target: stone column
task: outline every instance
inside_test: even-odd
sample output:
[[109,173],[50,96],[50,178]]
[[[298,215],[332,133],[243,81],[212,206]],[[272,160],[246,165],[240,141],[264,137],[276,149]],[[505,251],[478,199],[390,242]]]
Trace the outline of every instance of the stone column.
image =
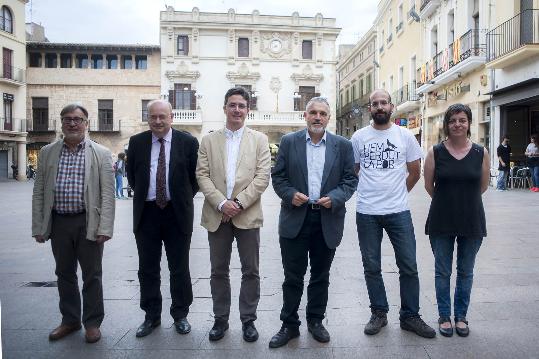
[[26,142],[17,142],[17,155],[18,161],[17,159],[18,173],[17,180],[20,181],[25,181],[27,180],[26,171],[27,163],[26,146]]

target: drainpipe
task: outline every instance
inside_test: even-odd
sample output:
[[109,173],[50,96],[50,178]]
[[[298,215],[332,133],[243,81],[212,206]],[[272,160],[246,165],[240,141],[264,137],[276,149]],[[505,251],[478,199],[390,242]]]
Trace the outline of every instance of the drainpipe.
[[[496,117],[494,111],[493,101],[492,99],[493,97],[492,92],[495,91],[495,71],[494,67],[489,69],[490,83],[490,90],[489,101],[490,113],[489,136],[490,139],[489,144],[489,150],[491,161],[491,168],[493,168],[497,162],[497,157],[494,151],[494,143],[495,125],[494,121]],[[492,8],[493,7],[492,0],[489,0],[488,7],[489,5],[488,19],[489,31],[492,26]],[[500,118],[500,127],[501,125],[501,116]]]

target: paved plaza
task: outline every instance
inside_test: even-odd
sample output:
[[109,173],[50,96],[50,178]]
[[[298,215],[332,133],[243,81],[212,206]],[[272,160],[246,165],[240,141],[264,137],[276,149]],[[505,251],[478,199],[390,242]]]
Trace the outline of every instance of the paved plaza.
[[[28,286],[29,282],[55,282],[54,262],[49,243],[38,245],[31,237],[31,201],[32,183],[0,182],[0,282],[2,353],[5,358],[235,358],[539,358],[539,194],[523,190],[496,192],[490,187],[484,197],[488,228],[488,234],[478,255],[474,285],[468,317],[471,331],[469,338],[446,338],[439,335],[434,339],[425,339],[400,329],[398,320],[399,300],[398,272],[389,240],[385,237],[383,248],[383,273],[390,303],[389,324],[378,335],[370,337],[363,334],[363,327],[370,315],[369,304],[356,234],[354,210],[355,196],[349,201],[343,242],[337,250],[332,269],[327,318],[324,323],[331,335],[331,341],[325,345],[314,341],[303,324],[300,329],[301,335],[282,348],[269,350],[268,343],[271,337],[280,327],[279,314],[282,301],[281,285],[283,277],[277,231],[279,200],[270,186],[263,196],[265,224],[261,232],[261,297],[256,324],[261,338],[254,343],[243,342],[238,310],[238,295],[241,272],[237,253],[234,249],[231,273],[233,299],[229,330],[221,341],[209,342],[208,333],[213,323],[209,276],[209,254],[206,231],[199,225],[203,197],[199,192],[195,199],[195,224],[191,248],[191,272],[195,298],[188,318],[192,325],[192,333],[182,336],[175,332],[168,311],[170,300],[166,260],[162,264],[163,271],[162,292],[164,297],[162,325],[146,338],[135,338],[135,331],[145,315],[139,308],[138,261],[136,247],[132,231],[132,200],[117,200],[114,238],[105,245],[103,278],[106,316],[102,326],[103,339],[95,344],[84,343],[84,330],[57,342],[48,342],[48,332],[60,323],[57,288],[50,286]],[[412,192],[410,201],[417,239],[417,254],[421,287],[421,314],[430,325],[436,327],[437,315],[434,285],[433,258],[427,238],[423,233],[429,200],[421,181]],[[300,316],[305,325],[305,301],[302,301]]]

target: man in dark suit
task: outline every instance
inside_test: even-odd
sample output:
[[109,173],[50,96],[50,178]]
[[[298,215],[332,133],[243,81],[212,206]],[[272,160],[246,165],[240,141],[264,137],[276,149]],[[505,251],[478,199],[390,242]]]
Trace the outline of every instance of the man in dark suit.
[[198,141],[188,133],[172,129],[172,109],[170,103],[162,100],[153,100],[148,105],[148,119],[150,130],[130,137],[128,150],[127,173],[129,184],[134,191],[133,210],[133,227],[139,256],[140,306],[145,312],[145,319],[136,332],[136,337],[143,337],[151,333],[161,322],[162,297],[160,290],[160,265],[163,241],[167,256],[170,275],[170,290],[172,301],[170,311],[177,333],[186,334],[192,329],[186,318],[193,298],[189,266],[189,253],[193,222],[193,198],[199,189],[195,175],[197,159]]
[[330,106],[325,98],[315,97],[307,104],[305,114],[307,129],[285,135],[281,141],[275,167],[272,173],[272,182],[276,193],[282,200],[279,221],[279,239],[285,279],[283,285],[283,305],[280,316],[283,323],[281,328],[269,343],[270,348],[276,348],[287,344],[289,340],[298,336],[300,323],[297,311],[302,298],[304,275],[310,258],[311,274],[307,292],[307,300],[306,317],[309,331],[315,340],[327,343],[331,337],[322,324],[327,304],[330,268],[336,249],[342,238],[346,210],[345,203],[353,194],[357,185],[357,178],[354,172],[354,163],[352,147],[348,140],[325,131],[330,117]]

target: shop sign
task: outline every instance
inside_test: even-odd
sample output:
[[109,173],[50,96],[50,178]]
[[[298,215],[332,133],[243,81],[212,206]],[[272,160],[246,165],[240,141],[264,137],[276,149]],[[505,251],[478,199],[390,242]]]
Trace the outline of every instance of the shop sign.
[[405,118],[396,118],[394,122],[396,125],[400,126],[407,127],[408,120]]
[[443,91],[443,94],[444,92],[446,98],[456,97],[457,96],[464,92],[469,92],[470,90],[470,84],[463,84],[461,80],[460,82],[452,84],[452,85],[446,87]]
[[416,117],[415,115],[412,115],[408,117],[408,129],[411,129],[416,128],[421,126],[421,120],[420,116]]

